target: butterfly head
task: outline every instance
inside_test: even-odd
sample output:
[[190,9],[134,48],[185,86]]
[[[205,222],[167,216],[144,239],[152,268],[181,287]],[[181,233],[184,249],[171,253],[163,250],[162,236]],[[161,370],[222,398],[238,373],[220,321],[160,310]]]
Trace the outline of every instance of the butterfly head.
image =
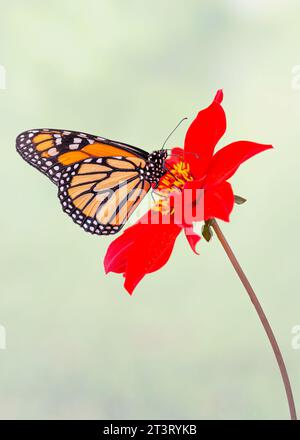
[[153,183],[157,185],[161,177],[165,174],[166,170],[165,165],[165,161],[167,157],[167,151],[162,149],[160,150],[154,151],[148,155],[147,163],[145,167],[145,176],[150,183]]

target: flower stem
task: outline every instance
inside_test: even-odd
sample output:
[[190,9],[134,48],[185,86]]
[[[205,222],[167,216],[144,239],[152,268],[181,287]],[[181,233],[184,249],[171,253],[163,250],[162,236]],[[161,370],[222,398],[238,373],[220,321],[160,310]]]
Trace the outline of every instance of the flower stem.
[[283,358],[274,334],[266,316],[258,299],[251,285],[227,241],[215,219],[211,220],[211,226],[212,226],[237,274],[245,288],[255,308],[261,322],[268,337],[278,364],[284,385],[288,402],[291,420],[297,420],[295,405],[292,391],[289,378]]

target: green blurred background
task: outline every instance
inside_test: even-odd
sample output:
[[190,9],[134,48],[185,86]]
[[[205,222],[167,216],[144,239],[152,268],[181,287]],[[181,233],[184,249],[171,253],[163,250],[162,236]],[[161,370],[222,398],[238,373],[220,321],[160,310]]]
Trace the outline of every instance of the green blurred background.
[[[0,33],[0,63],[6,70],[6,89],[0,90],[1,170],[1,265],[0,324],[5,327],[7,350],[0,350],[0,418],[21,419],[43,418],[154,419],[238,419],[289,418],[285,395],[271,350],[250,302],[217,240],[208,244],[201,240],[199,257],[193,255],[182,235],[178,240],[170,261],[164,269],[146,277],[131,297],[124,291],[121,276],[104,274],[102,261],[111,238],[94,237],[81,231],[61,210],[54,185],[22,160],[15,151],[15,137],[20,131],[37,127],[54,127],[84,131],[123,141],[150,150],[160,147],[171,130],[182,117],[193,118],[196,112],[209,104],[218,88],[224,89],[228,128],[220,147],[239,138],[273,144],[277,148],[252,159],[242,167],[232,181],[236,193],[248,198],[248,204],[235,208],[230,224],[221,225],[255,288],[270,319],[283,351],[294,388],[297,407],[300,412],[300,350],[292,349],[292,328],[300,322],[299,261],[299,226],[300,93],[297,75],[300,56],[299,2],[290,0],[239,0],[170,2],[165,0],[139,1],[54,0],[50,2],[1,0]],[[182,145],[187,124],[176,131],[168,146]]]

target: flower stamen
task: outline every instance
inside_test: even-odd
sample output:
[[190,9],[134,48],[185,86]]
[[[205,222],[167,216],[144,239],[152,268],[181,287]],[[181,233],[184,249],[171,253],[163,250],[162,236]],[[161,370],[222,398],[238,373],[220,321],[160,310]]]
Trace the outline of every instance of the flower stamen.
[[192,181],[193,178],[190,172],[190,164],[183,161],[179,161],[171,166],[168,171],[160,180],[157,189],[157,194],[161,197],[155,204],[153,208],[155,211],[159,211],[163,214],[172,214],[175,209],[170,207],[170,194],[176,192],[181,192],[188,181]]

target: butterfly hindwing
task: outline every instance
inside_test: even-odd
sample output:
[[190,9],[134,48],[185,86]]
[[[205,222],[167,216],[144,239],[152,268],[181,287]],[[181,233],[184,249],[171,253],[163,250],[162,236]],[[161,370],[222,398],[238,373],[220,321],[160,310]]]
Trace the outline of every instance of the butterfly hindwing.
[[149,182],[144,179],[142,171],[146,164],[145,160],[135,157],[104,157],[100,158],[88,158],[72,164],[66,167],[59,181],[59,191],[58,195],[64,211],[78,224],[88,232],[101,235],[113,234],[119,231],[151,187]]

